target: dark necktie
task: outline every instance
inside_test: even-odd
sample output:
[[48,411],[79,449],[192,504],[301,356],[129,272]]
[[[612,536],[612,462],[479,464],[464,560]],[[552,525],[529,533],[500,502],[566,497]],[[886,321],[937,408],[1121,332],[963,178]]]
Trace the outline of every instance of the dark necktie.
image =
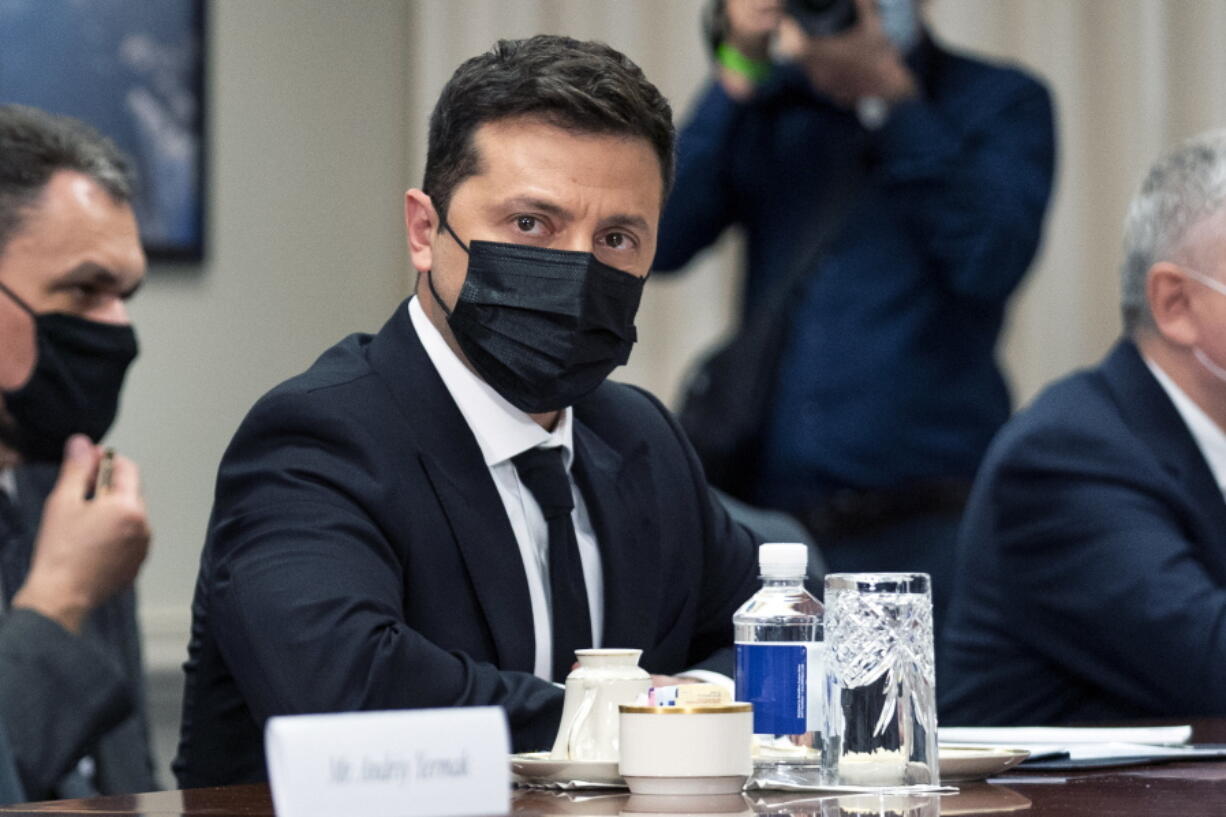
[[585,582],[571,512],[574,506],[570,480],[564,465],[562,448],[532,448],[511,459],[521,480],[536,500],[547,523],[549,579],[552,614],[552,678],[556,681],[564,681],[574,661],[574,650],[591,646],[592,632]]

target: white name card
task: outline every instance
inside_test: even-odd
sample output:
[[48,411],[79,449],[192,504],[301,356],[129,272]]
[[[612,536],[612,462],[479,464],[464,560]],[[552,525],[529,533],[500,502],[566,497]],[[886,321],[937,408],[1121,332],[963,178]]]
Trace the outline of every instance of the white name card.
[[278,817],[465,817],[508,813],[510,801],[509,735],[504,711],[498,707],[482,707],[273,717],[266,723],[265,749],[274,806]]

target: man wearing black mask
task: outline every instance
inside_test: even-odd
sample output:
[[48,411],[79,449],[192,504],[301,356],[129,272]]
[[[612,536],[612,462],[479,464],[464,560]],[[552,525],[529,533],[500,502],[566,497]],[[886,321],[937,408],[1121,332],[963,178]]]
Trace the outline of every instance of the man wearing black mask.
[[124,376],[137,350],[125,303],[144,279],[145,263],[130,202],[132,179],[128,164],[111,142],[74,120],[19,106],[0,106],[0,395],[0,734],[6,734],[24,798],[148,790],[154,786],[141,693],[141,669],[132,584],[148,550],[149,534],[136,466],[124,457],[106,457],[97,443],[114,421]]
[[408,251],[419,276],[415,293],[375,336],[353,335],[327,351],[313,367],[262,398],[239,429],[220,467],[215,503],[196,593],[180,751],[175,768],[183,787],[263,779],[262,731],[267,717],[293,713],[498,704],[505,708],[516,750],[549,749],[559,722],[563,680],[577,647],[641,647],[643,667],[658,674],[730,669],[731,615],[756,586],[754,541],[712,501],[693,453],[667,410],[643,391],[605,381],[635,342],[634,317],[655,250],[657,225],[672,172],[673,130],[669,105],[632,62],[606,45],[543,36],[501,43],[460,66],[444,89],[432,115],[424,185],[405,196]]

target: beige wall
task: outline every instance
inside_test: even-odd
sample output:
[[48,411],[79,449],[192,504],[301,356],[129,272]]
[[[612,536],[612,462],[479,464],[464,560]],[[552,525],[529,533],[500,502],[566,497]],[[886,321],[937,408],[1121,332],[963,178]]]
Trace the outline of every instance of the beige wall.
[[1097,360],[1120,333],[1118,267],[1121,257],[1121,225],[1128,201],[1149,164],[1174,142],[1203,130],[1226,126],[1226,57],[1219,43],[1226,28],[1226,3],[1221,0],[931,0],[935,27],[951,42],[1024,62],[1046,79],[1056,96],[1060,157],[1057,191],[1040,257],[1018,297],[1002,355],[1023,401],[1054,377]]
[[349,332],[378,327],[405,290],[399,203],[407,173],[406,101],[408,8],[396,0],[361,0],[361,15],[350,4],[319,0],[221,0],[210,4],[209,79],[209,248],[203,267],[154,267],[133,309],[143,352],[131,375],[113,441],[141,464],[155,535],[154,548],[139,582],[150,664],[162,665],[183,660],[190,600],[219,458],[242,417],[260,393],[309,364],[323,349]]
[[[454,66],[500,37],[547,31],[604,39],[639,62],[683,116],[708,69],[698,33],[698,0],[214,0],[210,23],[210,251],[203,268],[155,268],[135,308],[145,352],[132,375],[114,441],[143,464],[157,544],[141,578],[142,612],[153,664],[181,661],[191,592],[218,460],[236,425],[255,398],[349,331],[376,329],[409,286],[400,225],[400,195],[420,178],[427,110]],[[1226,122],[1226,53],[1216,41],[1226,29],[1226,0],[931,0],[935,28],[947,41],[1022,63],[1046,77],[1058,100],[1061,157],[1058,190],[1041,257],[1018,298],[1002,355],[1023,400],[1053,377],[1097,359],[1118,334],[1116,269],[1124,204],[1149,161],[1174,139]],[[734,236],[681,279],[651,282],[640,320],[641,342],[622,378],[646,385],[671,402],[686,361],[729,326],[737,273]]]

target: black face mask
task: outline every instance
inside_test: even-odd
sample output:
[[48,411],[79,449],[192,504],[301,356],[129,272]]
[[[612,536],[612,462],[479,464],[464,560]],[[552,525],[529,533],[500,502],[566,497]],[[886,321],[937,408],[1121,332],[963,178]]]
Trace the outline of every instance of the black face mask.
[[37,342],[35,368],[26,383],[16,390],[3,392],[3,406],[14,422],[0,424],[0,440],[17,451],[28,461],[59,461],[66,441],[73,433],[84,433],[97,443],[109,429],[117,412],[120,393],[127,369],[139,350],[132,326],[103,323],[64,313],[36,313],[8,287],[0,284],[0,290],[33,317]]
[[433,296],[448,317],[448,324],[462,351],[478,374],[511,404],[528,413],[543,413],[568,407],[597,388],[617,366],[625,364],[637,336],[633,321],[638,308],[645,279],[604,264],[588,253],[478,240],[466,247],[445,222],[443,227],[469,256],[467,278],[454,309],[449,310],[426,275]]

